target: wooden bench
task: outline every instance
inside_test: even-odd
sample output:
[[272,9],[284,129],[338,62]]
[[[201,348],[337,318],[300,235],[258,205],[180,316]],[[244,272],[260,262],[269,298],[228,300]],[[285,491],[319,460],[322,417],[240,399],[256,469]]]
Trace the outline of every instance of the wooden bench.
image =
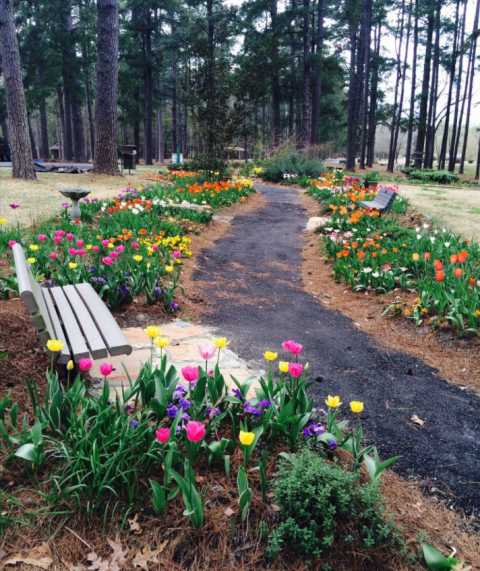
[[46,347],[48,339],[57,339],[64,343],[63,349],[55,355],[59,364],[66,364],[72,359],[76,364],[80,359],[90,357],[94,360],[113,356],[130,354],[133,349],[107,307],[89,283],[83,283],[51,288],[41,288],[36,281],[21,245],[17,243],[12,247],[18,283],[19,294],[25,303],[41,343],[48,356],[53,356]]
[[397,192],[383,188],[378,189],[377,194],[372,201],[359,201],[359,204],[365,208],[376,209],[381,213],[388,211],[391,207],[397,196]]

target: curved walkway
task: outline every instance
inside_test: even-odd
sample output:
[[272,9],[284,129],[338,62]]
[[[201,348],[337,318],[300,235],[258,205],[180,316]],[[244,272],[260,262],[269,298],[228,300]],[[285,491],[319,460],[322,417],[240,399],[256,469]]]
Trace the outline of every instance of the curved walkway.
[[[461,390],[441,379],[435,370],[406,354],[379,347],[372,337],[356,328],[351,320],[339,312],[325,308],[312,296],[303,290],[301,273],[302,235],[308,216],[300,204],[297,190],[257,185],[267,204],[253,212],[235,217],[231,224],[230,233],[201,255],[197,261],[199,268],[193,278],[206,283],[206,294],[212,303],[212,311],[204,317],[204,323],[219,328],[232,339],[232,348],[244,359],[254,362],[267,350],[281,350],[281,341],[292,338],[304,345],[303,360],[310,363],[310,373],[317,381],[311,389],[317,405],[321,407],[327,394],[341,395],[346,412],[350,400],[365,401],[365,410],[362,418],[366,437],[378,446],[382,459],[399,454],[404,456],[394,467],[403,476],[426,479],[431,485],[430,492],[448,491],[453,502],[469,511],[480,511],[480,399],[473,394]],[[425,422],[421,427],[410,420],[415,414]]]

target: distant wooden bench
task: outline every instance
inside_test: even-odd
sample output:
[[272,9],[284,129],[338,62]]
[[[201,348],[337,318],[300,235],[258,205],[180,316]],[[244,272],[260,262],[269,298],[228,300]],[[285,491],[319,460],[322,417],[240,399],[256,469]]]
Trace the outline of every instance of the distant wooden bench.
[[66,364],[72,359],[76,364],[80,359],[90,357],[94,360],[113,356],[130,354],[133,349],[107,307],[89,283],[83,283],[51,288],[41,288],[36,281],[21,245],[16,243],[12,248],[13,252],[20,296],[25,303],[41,343],[47,354],[51,356],[46,346],[49,339],[57,339],[64,343],[63,349],[55,355],[59,364]]
[[391,207],[397,196],[397,193],[393,191],[384,188],[380,188],[372,201],[359,201],[359,204],[365,208],[375,209],[382,213],[388,211]]

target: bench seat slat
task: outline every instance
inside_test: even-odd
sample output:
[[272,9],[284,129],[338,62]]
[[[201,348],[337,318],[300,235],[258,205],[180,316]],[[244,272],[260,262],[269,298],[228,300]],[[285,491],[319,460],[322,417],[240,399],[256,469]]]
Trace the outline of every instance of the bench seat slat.
[[91,315],[101,334],[110,354],[114,356],[126,354],[127,355],[131,354],[133,349],[121,329],[104,303],[89,283],[78,283],[75,287]]
[[93,320],[86,306],[73,285],[67,285],[62,288],[76,316],[78,322],[89,347],[93,359],[101,359],[108,356],[107,348],[98,329]]
[[[64,345],[58,356],[57,361],[61,364],[67,364],[71,360],[71,356],[65,336],[50,295],[50,290],[46,288],[42,288],[42,292],[45,302],[53,327],[55,335],[55,339],[62,341]],[[51,354],[47,349],[47,352],[50,356]]]
[[73,356],[73,360],[78,363],[80,359],[89,357],[89,351],[84,338],[71,307],[61,287],[56,287],[51,290],[60,317],[68,334],[69,342]]

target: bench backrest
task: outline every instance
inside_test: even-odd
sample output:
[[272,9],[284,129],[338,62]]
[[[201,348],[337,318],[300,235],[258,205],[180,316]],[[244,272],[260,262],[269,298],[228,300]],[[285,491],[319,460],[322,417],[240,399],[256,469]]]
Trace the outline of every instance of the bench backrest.
[[377,193],[373,200],[377,203],[381,205],[383,209],[389,208],[393,203],[396,197],[396,193],[388,189],[380,188]]
[[21,245],[17,243],[12,247],[16,271],[19,293],[26,306],[41,343],[45,346],[49,339],[56,339],[54,331],[41,289],[32,272]]

